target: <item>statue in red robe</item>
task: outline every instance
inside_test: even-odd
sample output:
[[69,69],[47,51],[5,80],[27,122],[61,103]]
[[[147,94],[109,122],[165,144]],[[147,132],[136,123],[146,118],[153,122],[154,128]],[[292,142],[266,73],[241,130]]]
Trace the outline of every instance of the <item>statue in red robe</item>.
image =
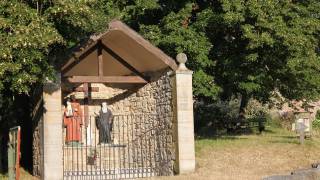
[[69,144],[76,143],[80,143],[81,139],[81,127],[83,123],[83,116],[80,104],[77,102],[73,94],[72,96],[71,94],[70,99],[67,100],[67,106],[65,107],[64,114],[64,125],[66,128],[66,143]]

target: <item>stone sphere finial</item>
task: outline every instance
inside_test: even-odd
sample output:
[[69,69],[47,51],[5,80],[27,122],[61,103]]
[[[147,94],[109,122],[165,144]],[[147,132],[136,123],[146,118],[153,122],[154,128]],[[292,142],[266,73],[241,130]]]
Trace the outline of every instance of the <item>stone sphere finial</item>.
[[176,56],[176,60],[180,63],[181,63],[185,64],[187,60],[187,55],[184,53],[180,53]]
[[179,63],[178,70],[182,70],[185,71],[189,69],[185,66],[185,64],[187,61],[187,55],[184,53],[179,53],[176,57],[176,59],[178,62]]

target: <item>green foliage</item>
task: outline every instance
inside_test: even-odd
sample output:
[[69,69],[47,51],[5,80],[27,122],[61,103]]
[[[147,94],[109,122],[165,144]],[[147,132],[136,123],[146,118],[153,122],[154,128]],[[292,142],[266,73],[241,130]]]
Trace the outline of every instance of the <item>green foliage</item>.
[[3,90],[4,87],[9,89],[14,92],[21,93],[27,93],[30,89],[30,85],[43,80],[46,76],[50,76],[52,73],[52,68],[47,60],[46,57],[50,50],[50,46],[56,43],[62,43],[63,39],[58,33],[54,26],[43,17],[38,16],[37,11],[27,6],[23,3],[12,1],[11,2],[5,1],[0,1],[0,37],[1,41],[0,52],[0,90]]
[[28,94],[34,85],[42,82],[47,78],[53,78],[55,64],[59,63],[56,57],[60,53],[86,39],[90,35],[105,30],[108,22],[114,18],[121,19],[173,58],[180,52],[185,52],[188,56],[187,66],[194,71],[193,81],[195,100],[211,103],[221,97],[224,101],[240,95],[248,99],[253,98],[266,102],[275,90],[279,91],[286,99],[313,99],[319,97],[320,74],[320,38],[320,2],[313,0],[298,1],[226,0],[207,1],[203,0],[190,1],[186,0],[152,0],[85,0],[81,1],[71,0],[1,0],[0,5],[0,39],[2,43],[0,47],[0,92],[3,96],[8,98],[6,102],[12,101],[12,97],[20,93]]
[[[157,24],[148,25],[140,24],[140,32],[146,37],[172,57],[181,52],[185,52],[187,54],[188,58],[187,66],[194,71],[194,77],[193,81],[194,87],[194,93],[198,98],[203,97],[207,97],[213,99],[215,99],[220,91],[220,88],[215,84],[212,69],[214,68],[215,62],[210,59],[210,52],[213,46],[210,40],[204,32],[199,32],[197,26],[194,26],[191,20],[196,5],[192,3],[186,3],[177,11],[172,11],[164,16]],[[165,3],[160,6],[163,7],[168,7]]]
[[268,111],[269,111],[267,106],[265,106],[256,100],[252,99],[248,102],[248,104],[246,108],[246,118],[250,119],[265,118],[268,113]]
[[106,29],[107,19],[104,15],[102,11],[99,11],[95,6],[97,2],[93,1],[83,1],[77,2],[69,0],[67,1],[55,1],[54,5],[45,10],[44,14],[50,22],[54,23],[55,27],[64,38],[70,47],[73,46],[81,40],[87,37],[91,34],[95,33],[100,32]]
[[[222,91],[223,99],[244,94],[248,98],[253,97],[261,101],[268,101],[273,91],[278,90],[287,99],[313,99],[319,97],[320,78],[319,73],[320,64],[319,53],[320,5],[319,1],[254,1],[230,0],[208,1],[178,1],[174,2],[164,0],[152,5],[144,4],[144,11],[138,10],[134,12],[128,11],[124,19],[148,39],[167,53],[173,57],[178,53],[183,51],[187,54],[189,59],[187,66],[194,71],[194,93],[198,99],[202,98],[217,99]],[[131,3],[123,4],[123,10],[127,7],[140,6],[139,1],[131,1]]]
[[5,88],[10,90],[13,94],[18,93],[28,93],[34,84],[43,82],[47,78],[52,78],[54,73],[54,66],[57,62],[47,56],[57,48],[62,48],[66,49],[71,46],[77,44],[82,39],[95,32],[102,31],[103,23],[105,28],[106,21],[103,13],[94,7],[95,1],[48,1],[9,1],[5,0],[0,2],[0,37],[2,43],[0,47],[0,91]]
[[319,97],[319,89],[320,81],[319,77],[320,59],[317,49],[319,46],[319,37],[320,22],[319,18],[315,18],[312,13],[320,13],[320,12],[313,7],[319,7],[319,2],[315,1],[308,1],[303,3],[299,1],[294,2],[290,1],[242,1],[220,0],[215,8],[199,13],[199,16],[207,21],[206,33],[213,39],[213,56],[217,61],[215,78],[216,78],[218,85],[222,86],[226,96],[230,96],[237,93],[262,100],[268,100],[272,92],[277,89],[285,97],[291,99],[298,99],[305,98],[310,99]]
[[278,113],[273,112],[269,111],[265,116],[266,120],[266,127],[275,128],[279,128],[280,130],[280,128],[284,129],[282,125],[282,121],[281,118]]
[[315,118],[312,122],[312,127],[318,129],[320,129],[320,110],[318,110],[316,114]]
[[198,135],[203,135],[207,136],[219,134],[221,130],[222,131],[226,131],[226,122],[236,120],[238,116],[240,103],[238,99],[236,98],[232,98],[231,100],[225,101],[218,100],[213,103],[206,102],[202,101],[195,103],[195,133]]
[[[157,1],[140,0],[128,1],[110,0],[94,1],[69,1],[24,1],[2,1],[2,39],[20,39],[13,31],[4,30],[9,26],[18,26],[24,31],[35,32],[31,34],[21,33],[22,39],[28,37],[27,41],[18,43],[16,49],[31,42],[35,51],[20,52],[19,57],[23,57],[28,54],[36,59],[46,59],[54,44],[59,44],[68,48],[74,45],[94,32],[100,32],[104,30],[108,21],[114,18],[122,19],[167,53],[173,57],[180,52],[184,52],[189,56],[188,67],[194,71],[194,94],[199,98],[204,97],[212,99],[216,99],[222,90],[224,98],[240,94],[266,101],[275,89],[279,90],[286,98],[295,99],[318,97],[320,77],[316,75],[319,71],[319,17],[315,16],[320,13],[318,1],[295,2],[289,1],[232,1],[228,0],[210,1],[171,1],[167,0]],[[32,73],[20,73],[21,63],[15,65],[8,63],[2,63],[1,75],[7,72],[19,72],[12,84],[12,88],[24,92],[28,92],[28,85],[43,79]],[[47,76],[52,73],[51,62],[45,60],[38,69],[33,63],[26,62],[35,68],[32,72],[48,72],[40,75]],[[27,23],[32,22],[43,25],[40,33],[32,29],[23,27],[23,22]],[[14,58],[9,44],[1,48],[2,57]],[[38,52],[41,48],[45,52]],[[19,85],[20,80],[24,86]],[[6,35],[12,33],[11,37]]]
[[318,119],[314,119],[312,123],[312,127],[318,129],[320,129],[320,119],[316,118]]
[[35,0],[2,0],[0,3],[0,102],[0,136],[6,129],[22,122],[28,114],[28,98],[24,98],[32,91],[36,85],[40,85],[48,79],[54,79],[55,70],[55,66],[59,64],[58,53],[62,53],[86,38],[93,33],[100,32],[106,28],[107,18],[102,10],[98,8],[98,1],[86,1],[58,0],[54,1],[48,0],[41,1]]

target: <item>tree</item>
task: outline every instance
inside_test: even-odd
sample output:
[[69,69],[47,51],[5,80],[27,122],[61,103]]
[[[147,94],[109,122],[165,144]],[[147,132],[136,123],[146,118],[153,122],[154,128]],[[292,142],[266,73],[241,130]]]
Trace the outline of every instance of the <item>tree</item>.
[[218,98],[227,99],[235,95],[242,95],[242,110],[246,105],[247,100],[252,97],[262,101],[267,101],[274,91],[278,91],[285,97],[289,99],[310,99],[319,97],[320,70],[319,55],[320,3],[315,0],[276,0],[272,1],[240,0],[160,0],[156,1],[144,0],[133,0],[129,1],[115,0],[63,1],[41,0],[2,0],[0,4],[0,37],[2,43],[0,47],[0,93],[9,105],[10,99],[20,93],[28,94],[34,85],[42,82],[47,78],[52,78],[54,73],[54,65],[59,64],[57,56],[87,38],[94,33],[98,33],[106,29],[107,22],[114,18],[121,19],[172,57],[181,52],[185,52],[188,56],[187,66],[194,71],[194,93],[197,100],[208,99],[212,101]]
[[319,97],[320,73],[320,59],[319,52],[320,22],[319,18],[320,10],[319,11],[320,3],[317,1],[293,1],[289,0],[283,1],[255,1],[251,0],[247,1],[239,0],[222,0],[218,1],[211,1],[212,5],[204,4],[202,12],[197,13],[195,23],[197,27],[205,33],[212,43],[213,47],[210,53],[212,60],[216,62],[213,75],[218,85],[223,89],[222,98],[229,98],[233,95],[241,95],[242,99],[241,106],[242,111],[247,103],[249,98],[253,97],[261,101],[267,101],[274,91],[279,91],[285,98],[292,99],[311,99]]
[[[214,75],[211,71],[216,63],[210,58],[210,52],[212,49],[212,43],[204,31],[198,31],[197,24],[193,22],[192,18],[194,17],[195,11],[199,10],[196,4],[184,1],[180,8],[175,7],[169,11],[167,8],[168,13],[163,15],[161,19],[155,24],[140,24],[140,32],[146,37],[172,57],[175,57],[178,53],[182,52],[186,53],[188,57],[187,66],[194,71],[193,79],[194,93],[198,99],[208,98],[213,100],[217,98],[220,89],[214,82]],[[172,7],[165,3],[158,7]]]
[[92,33],[101,31],[106,26],[105,18],[101,11],[97,11],[94,7],[89,6],[89,3],[84,3],[72,1],[5,1],[0,1],[0,35],[2,43],[0,49],[0,91],[5,88],[13,93],[28,93],[31,86],[38,82],[42,82],[47,78],[51,78],[54,73],[54,67],[56,63],[49,55],[54,55],[53,52],[58,49],[67,49],[78,43],[84,38],[88,37]]
[[[194,72],[194,93],[197,98],[215,99],[219,96],[223,99],[229,99],[233,96],[241,96],[241,111],[243,111],[248,101],[252,97],[264,102],[268,101],[275,91],[279,91],[286,99],[311,99],[318,98],[320,81],[319,71],[320,61],[319,57],[320,3],[314,0],[300,1],[287,0],[283,1],[277,0],[273,1],[215,0],[207,1],[203,0],[193,1],[178,1],[162,0],[150,8],[146,7],[144,11],[135,14],[133,19],[126,19],[142,34],[167,53],[173,57],[178,53],[184,51],[189,57],[188,65]],[[145,18],[147,17],[159,17],[157,18]],[[131,17],[129,12],[127,17]]]
[[27,93],[29,90],[29,85],[38,81],[41,76],[45,77],[51,73],[52,69],[51,69],[48,61],[44,60],[45,59],[51,45],[62,42],[63,40],[51,23],[47,22],[43,17],[38,16],[37,11],[29,7],[22,3],[14,2],[0,1],[0,8],[1,19],[0,24],[0,35],[1,39],[0,56],[1,60],[0,65],[0,90],[4,90],[4,86],[8,90],[19,93]]
[[[28,94],[31,94],[36,85],[40,85],[47,79],[53,79],[55,72],[55,66],[59,63],[57,57],[58,53],[62,53],[78,43],[92,34],[96,32],[103,31],[106,27],[106,17],[102,10],[97,8],[97,1],[71,1],[59,0],[55,1],[47,0],[2,0],[0,3],[0,102],[0,142],[2,139],[2,135],[6,135],[8,128],[17,125],[22,125],[29,120]],[[27,133],[26,135],[33,137],[31,133]],[[28,131],[25,127],[21,132]]]
[[[147,38],[173,57],[179,52],[184,51],[189,55],[189,66],[196,71],[195,81],[197,81],[197,73],[203,72],[205,78],[210,76],[209,81],[202,79],[195,83],[195,94],[210,97],[217,95],[218,89],[213,80],[223,89],[222,96],[226,98],[239,94],[249,97],[254,97],[264,101],[268,99],[274,90],[279,90],[285,97],[290,99],[313,98],[318,96],[318,79],[311,74],[317,74],[319,63],[319,5],[318,1],[256,1],[230,0],[208,1],[174,1],[158,1],[158,5],[147,5],[133,15],[127,12],[126,21],[138,30]],[[140,1],[131,1],[130,7],[143,5],[137,5]],[[209,84],[214,89],[207,88]],[[123,8],[129,5],[124,3]]]

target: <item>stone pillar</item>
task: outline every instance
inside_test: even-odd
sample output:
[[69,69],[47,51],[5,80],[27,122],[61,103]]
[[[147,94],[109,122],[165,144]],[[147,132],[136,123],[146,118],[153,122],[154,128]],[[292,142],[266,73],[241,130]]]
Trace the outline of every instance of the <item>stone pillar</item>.
[[195,170],[195,158],[194,135],[194,129],[193,106],[192,81],[192,74],[193,72],[186,68],[185,63],[187,59],[186,55],[182,53],[177,55],[177,61],[180,63],[178,68],[172,77],[173,89],[173,97],[174,115],[174,119],[175,147],[175,164],[174,169],[176,173],[181,174],[192,172]]
[[61,110],[62,106],[61,89],[61,75],[57,73],[57,78],[56,82],[48,82],[44,84],[43,91],[43,101],[44,105],[43,124],[43,143],[42,141],[43,147],[42,168],[43,172],[42,175],[42,179],[47,180],[63,180],[63,162],[62,139],[62,114]]

